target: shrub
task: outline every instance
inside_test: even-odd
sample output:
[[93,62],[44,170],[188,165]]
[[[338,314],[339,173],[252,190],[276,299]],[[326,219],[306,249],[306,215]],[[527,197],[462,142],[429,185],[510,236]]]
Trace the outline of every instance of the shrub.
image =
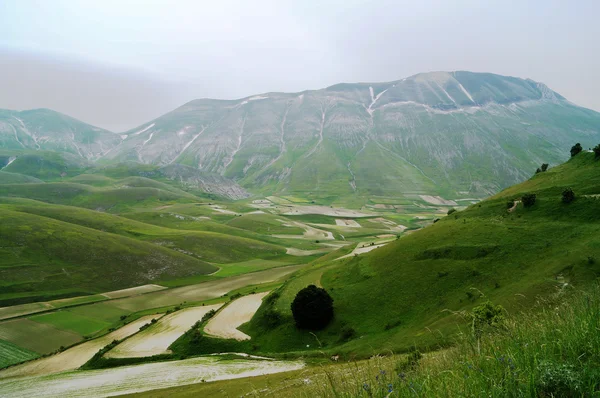
[[292,313],[297,327],[301,329],[316,330],[323,329],[332,319],[334,314],[333,307],[333,300],[326,290],[310,284],[309,286],[299,291],[291,305]]
[[242,297],[242,294],[240,293],[236,293],[231,296],[230,297],[230,301],[233,301],[238,298]]
[[584,396],[582,389],[581,375],[576,370],[574,366],[566,363],[558,363],[547,361],[543,361],[538,366],[540,375],[537,384],[537,388],[539,396],[548,397],[567,397]]
[[[216,310],[212,309],[202,316],[200,323],[203,324],[213,317],[216,313]],[[198,324],[197,326],[199,326]]]
[[269,308],[264,311],[262,316],[263,324],[269,328],[274,328],[280,325],[281,323],[282,318],[279,312],[272,308]]
[[394,328],[402,324],[401,320],[396,320],[398,321],[388,322],[384,327],[384,328],[386,331]]
[[530,207],[534,205],[536,201],[536,194],[525,194],[521,199],[524,207]]
[[450,215],[456,212],[457,210],[454,208],[450,208],[447,213],[447,215]]
[[573,157],[582,152],[582,147],[580,143],[577,143],[572,147],[570,151],[571,157]]
[[504,318],[503,307],[499,305],[494,305],[489,301],[488,301],[478,306],[474,307],[471,313],[472,325],[472,329],[474,334],[479,337],[485,328],[498,328],[503,324]]
[[570,203],[575,199],[575,195],[573,190],[570,188],[566,188],[562,193],[562,202],[565,203]]
[[597,145],[597,146],[593,148],[593,152],[595,153],[595,158],[600,158],[600,144]]
[[537,168],[535,174],[538,174],[542,172],[541,168]]
[[399,361],[396,365],[396,372],[401,373],[408,371],[414,371],[418,367],[419,363],[422,358],[422,354],[414,347],[408,354],[406,359],[403,361]]
[[592,256],[588,256],[587,261],[589,265],[591,265],[595,264],[595,258]]
[[541,171],[543,172],[547,171],[547,170],[549,166],[549,164],[545,163],[543,163],[541,167]]
[[356,332],[352,327],[348,326],[344,326],[341,330],[340,335],[340,341],[344,342],[348,341],[352,339],[356,336]]

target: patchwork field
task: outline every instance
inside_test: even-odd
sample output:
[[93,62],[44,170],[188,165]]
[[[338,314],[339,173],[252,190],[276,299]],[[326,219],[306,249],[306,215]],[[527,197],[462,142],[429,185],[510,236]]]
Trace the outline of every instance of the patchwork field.
[[50,325],[62,330],[72,331],[73,332],[83,336],[90,335],[110,325],[110,323],[87,316],[80,315],[64,310],[59,310],[49,313],[30,317],[29,319],[33,321]]
[[38,357],[37,353],[19,347],[14,344],[4,340],[0,340],[0,368],[8,366],[17,363],[33,359]]
[[230,291],[248,286],[271,282],[283,279],[288,275],[304,266],[302,265],[293,265],[295,266],[278,267],[263,271],[210,281],[195,285],[180,287],[146,294],[142,296],[137,296],[113,300],[106,303],[98,303],[98,305],[109,305],[123,310],[132,312],[139,311],[150,308],[157,308],[181,303],[185,301],[190,302],[195,302],[207,300],[222,296]]
[[82,397],[91,398],[112,396],[210,381],[236,379],[302,369],[305,365],[299,361],[252,360],[238,359],[222,359],[218,357],[199,357],[185,360],[160,363],[153,363],[102,370],[82,371],[63,373],[57,375],[39,376],[17,379],[0,379],[0,388],[3,398],[42,397]]
[[210,311],[219,309],[221,304],[187,308],[165,316],[160,319],[153,325],[121,343],[104,356],[111,358],[144,357],[167,353],[169,352],[168,347],[206,314]]
[[36,322],[28,319],[17,319],[0,322],[0,339],[9,341],[16,345],[40,354],[47,354],[52,352],[63,346],[68,346],[82,340],[82,336],[73,332],[60,330],[50,325]]
[[249,295],[239,298],[228,304],[225,308],[212,318],[204,328],[204,332],[213,336],[226,339],[244,340],[248,340],[252,337],[236,329],[241,325],[250,321],[260,306],[264,297],[270,292],[264,292]]
[[153,319],[161,315],[149,315],[140,318],[122,327],[117,330],[99,338],[72,347],[58,354],[19,365],[0,371],[0,380],[8,378],[41,375],[46,375],[74,370],[79,368],[88,361],[101,349],[110,343],[114,340],[120,340],[139,332],[139,328],[148,323]]
[[166,287],[153,284],[148,284],[150,285],[145,285],[136,287],[109,292],[103,293],[101,294],[104,296],[111,299],[125,297],[142,294],[161,290],[166,289]]

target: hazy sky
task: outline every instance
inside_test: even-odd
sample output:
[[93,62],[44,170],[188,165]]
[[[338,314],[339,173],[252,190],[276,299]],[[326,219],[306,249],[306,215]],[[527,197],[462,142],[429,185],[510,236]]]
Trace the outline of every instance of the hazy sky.
[[205,97],[231,99],[271,91],[297,91],[320,88],[340,82],[371,82],[395,80],[420,72],[440,70],[464,70],[493,72],[541,81],[579,105],[600,110],[600,23],[600,0],[518,0],[417,0],[413,1],[303,0],[136,1],[132,0],[0,0],[0,108],[21,109],[48,107],[96,125],[117,131],[133,128],[192,99]]

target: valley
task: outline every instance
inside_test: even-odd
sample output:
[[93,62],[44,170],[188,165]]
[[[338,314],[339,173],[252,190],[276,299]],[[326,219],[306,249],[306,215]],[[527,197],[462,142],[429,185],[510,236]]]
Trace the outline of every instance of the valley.
[[[128,132],[115,134],[48,110],[0,111],[0,373],[0,395],[103,396],[139,393],[162,394],[155,389],[174,388],[177,393],[207,391],[219,385],[238,394],[275,393],[270,381],[289,381],[291,397],[308,377],[333,384],[348,363],[367,369],[381,357],[387,372],[396,372],[394,364],[423,351],[426,363],[452,355],[477,309],[489,302],[501,305],[508,318],[521,316],[543,300],[568,300],[576,291],[589,289],[598,278],[600,167],[595,152],[583,149],[569,158],[568,146],[578,139],[591,148],[600,141],[600,114],[576,106],[538,82],[501,76],[463,72],[421,74],[390,83],[343,84],[297,94],[271,93],[230,101],[198,99]],[[322,288],[333,301],[334,316],[325,328],[311,330],[299,329],[291,306],[300,291],[310,285]],[[257,393],[251,381],[226,382],[253,376],[264,387]],[[563,198],[569,187],[574,193],[570,202]],[[405,372],[418,377],[415,365]]]

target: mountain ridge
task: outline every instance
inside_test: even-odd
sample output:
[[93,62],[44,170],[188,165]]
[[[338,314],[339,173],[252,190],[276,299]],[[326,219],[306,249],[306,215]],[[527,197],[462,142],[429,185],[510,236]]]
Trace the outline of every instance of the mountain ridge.
[[[431,193],[453,197],[464,195],[485,196],[524,179],[542,162],[555,164],[565,160],[563,148],[579,140],[588,147],[600,140],[600,113],[577,106],[542,83],[531,80],[486,73],[457,71],[420,73],[397,81],[378,83],[340,83],[321,89],[290,93],[265,93],[232,100],[197,99],[137,127],[121,133],[99,132],[88,126],[85,134],[73,135],[75,128],[67,124],[62,142],[53,146],[104,164],[131,161],[162,166],[180,164],[233,179],[245,188],[256,193],[298,195],[314,199],[342,200],[349,197],[360,197],[363,203],[368,197]],[[0,113],[0,146],[5,147],[11,133]],[[11,126],[16,138],[27,135],[28,130],[20,129],[13,119]]]

